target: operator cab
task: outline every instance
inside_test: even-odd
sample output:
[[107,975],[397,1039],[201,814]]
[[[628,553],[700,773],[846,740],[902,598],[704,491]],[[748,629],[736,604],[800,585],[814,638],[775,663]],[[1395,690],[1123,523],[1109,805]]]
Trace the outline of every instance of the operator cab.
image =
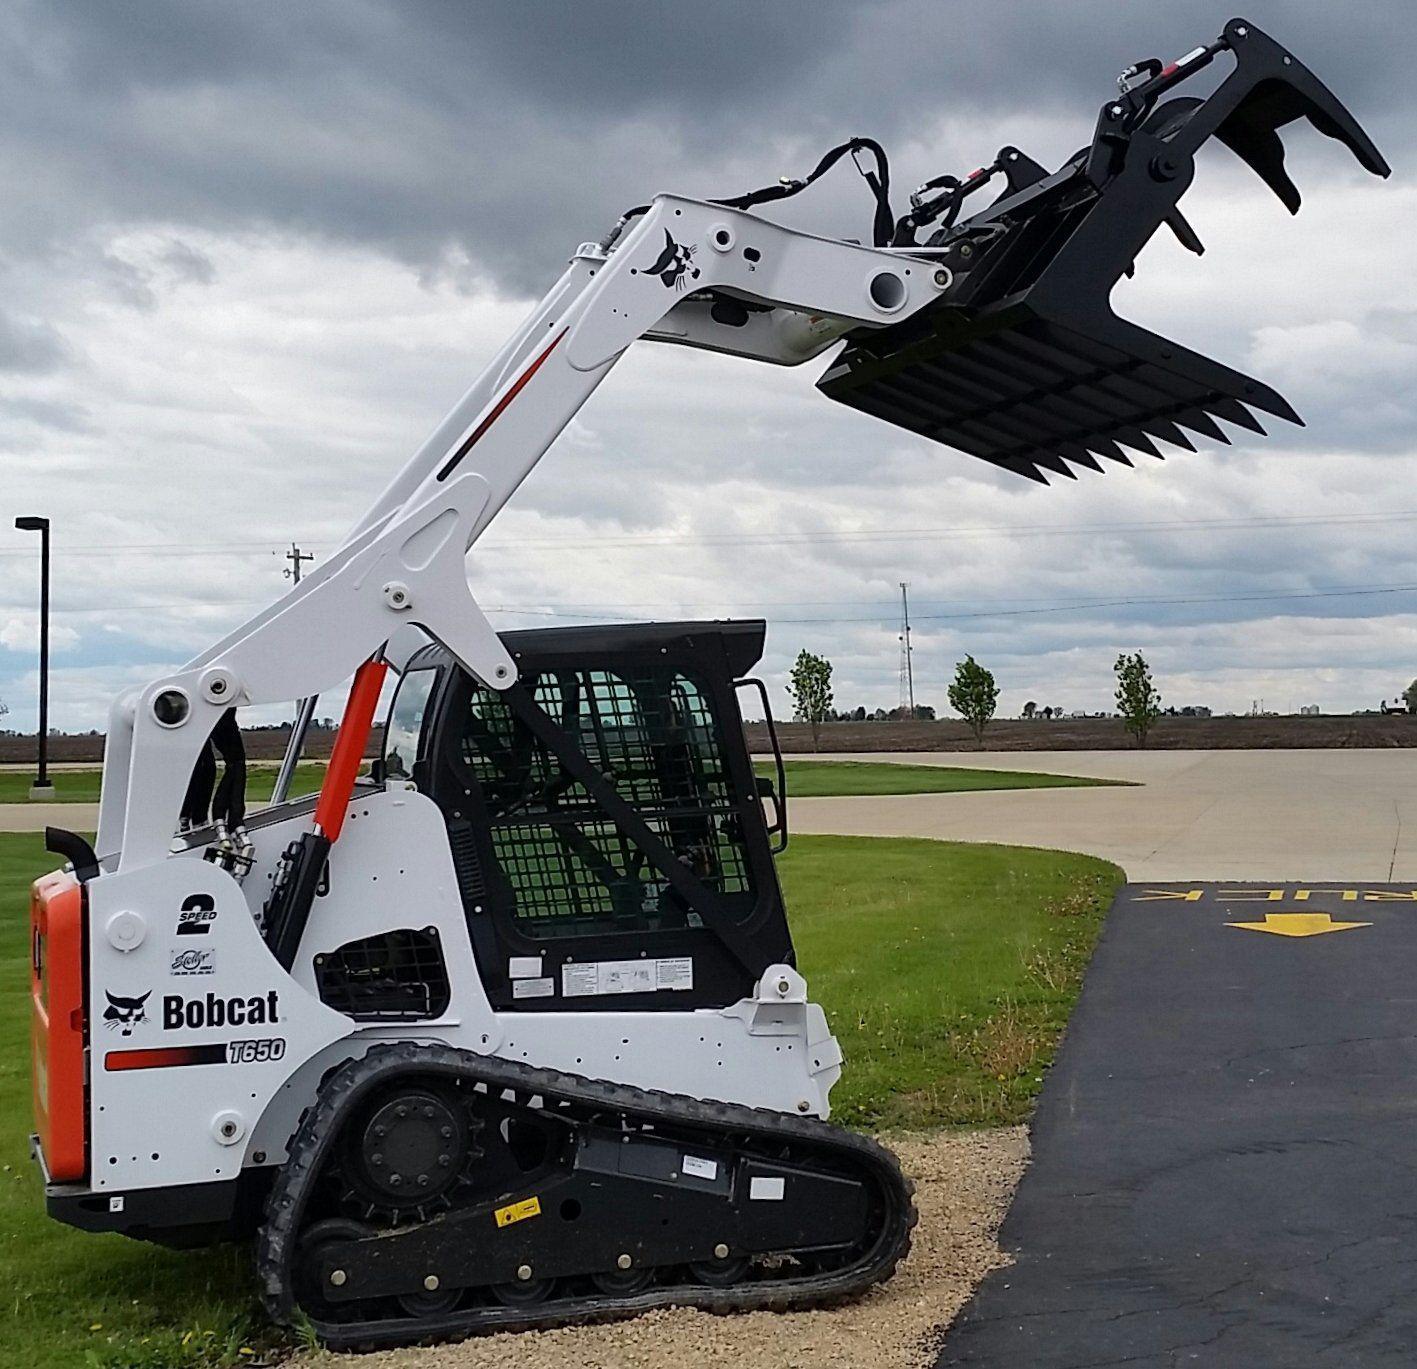
[[[778,788],[754,775],[737,694],[742,687],[756,688],[766,714],[766,690],[747,676],[761,657],[766,626],[760,621],[578,627],[503,633],[502,640],[518,665],[519,681],[507,691],[492,690],[465,672],[442,646],[429,646],[409,659],[385,724],[382,777],[409,780],[441,807],[480,974],[494,1009],[534,1011],[722,1007],[748,996],[765,967],[794,960],[772,854],[786,842],[780,759]],[[763,797],[772,798],[773,824],[764,812]]]

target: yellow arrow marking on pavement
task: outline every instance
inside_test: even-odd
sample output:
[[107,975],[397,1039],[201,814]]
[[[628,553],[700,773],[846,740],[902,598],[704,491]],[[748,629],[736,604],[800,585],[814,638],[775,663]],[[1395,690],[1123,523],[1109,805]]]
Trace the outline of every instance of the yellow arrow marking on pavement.
[[1165,901],[1169,900],[1195,902],[1203,898],[1205,889],[1175,890],[1149,889],[1135,896],[1132,901]]
[[1327,913],[1304,913],[1267,913],[1263,922],[1235,922],[1223,924],[1227,926],[1289,937],[1306,937],[1370,926],[1371,922],[1336,921]]

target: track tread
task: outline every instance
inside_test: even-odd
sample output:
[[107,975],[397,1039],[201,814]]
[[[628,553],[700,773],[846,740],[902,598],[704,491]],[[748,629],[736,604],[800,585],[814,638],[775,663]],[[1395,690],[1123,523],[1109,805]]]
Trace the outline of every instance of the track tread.
[[464,1337],[482,1331],[513,1331],[618,1319],[670,1304],[721,1313],[757,1310],[783,1311],[830,1306],[848,1301],[889,1278],[908,1251],[918,1216],[913,1201],[913,1185],[902,1175],[896,1155],[875,1141],[810,1117],[620,1085],[433,1044],[402,1042],[374,1046],[363,1056],[346,1062],[328,1076],[315,1102],[305,1111],[289,1145],[289,1154],[272,1187],[256,1243],[256,1272],[261,1301],[274,1321],[289,1324],[298,1317],[292,1277],[305,1200],[348,1109],[379,1079],[404,1072],[473,1075],[490,1087],[608,1107],[661,1120],[791,1139],[850,1153],[875,1172],[892,1199],[894,1222],[862,1265],[816,1276],[738,1285],[722,1289],[684,1285],[654,1289],[623,1297],[604,1295],[563,1299],[532,1308],[484,1307],[431,1318],[420,1328],[405,1318],[387,1323],[313,1323],[322,1342],[336,1350],[363,1350]]

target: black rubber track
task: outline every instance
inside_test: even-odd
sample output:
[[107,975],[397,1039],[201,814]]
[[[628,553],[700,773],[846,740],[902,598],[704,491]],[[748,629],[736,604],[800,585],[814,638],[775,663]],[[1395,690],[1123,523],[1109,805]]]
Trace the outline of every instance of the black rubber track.
[[377,1046],[330,1075],[291,1139],[289,1158],[274,1183],[256,1245],[258,1283],[264,1305],[274,1321],[288,1323],[302,1315],[294,1293],[294,1264],[307,1200],[349,1110],[375,1085],[405,1074],[452,1077],[557,1102],[612,1109],[650,1123],[687,1125],[709,1132],[745,1134],[769,1140],[794,1141],[853,1163],[877,1183],[884,1220],[876,1241],[852,1265],[822,1273],[771,1279],[720,1288],[685,1284],[656,1286],[628,1296],[577,1295],[531,1306],[484,1306],[418,1319],[404,1315],[384,1321],[312,1322],[322,1342],[334,1350],[361,1350],[466,1337],[479,1332],[533,1329],[630,1316],[664,1305],[691,1306],[717,1312],[800,1309],[844,1302],[889,1278],[908,1250],[917,1219],[912,1188],[892,1153],[874,1141],[812,1118],[634,1088],[435,1045],[408,1042]]

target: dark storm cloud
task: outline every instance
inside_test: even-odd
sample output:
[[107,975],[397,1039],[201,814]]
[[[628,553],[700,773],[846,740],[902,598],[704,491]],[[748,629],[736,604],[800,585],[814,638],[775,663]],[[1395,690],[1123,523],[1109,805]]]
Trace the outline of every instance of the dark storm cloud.
[[[896,142],[923,138],[944,118],[1004,119],[1023,111],[1057,123],[1046,156],[1060,157],[1082,142],[1119,66],[1142,54],[1174,55],[1216,34],[1228,14],[1211,3],[1118,6],[1100,1],[972,6],[923,0],[623,4],[583,0],[465,4],[444,0],[311,0],[295,6],[270,0],[146,0],[138,6],[99,0],[20,0],[0,18],[0,159],[10,190],[0,217],[0,240],[12,255],[42,254],[94,225],[159,220],[221,229],[266,226],[366,243],[425,265],[452,247],[480,275],[513,292],[536,288],[577,239],[598,234],[622,207],[662,188],[725,195],[808,165],[824,145],[858,131]],[[1388,143],[1414,123],[1407,58],[1414,21],[1407,2],[1365,3],[1360,24],[1340,5],[1263,0],[1250,14],[1306,58]],[[898,182],[914,182],[942,167],[899,166]],[[994,148],[949,149],[972,164]],[[856,193],[846,172],[828,202]],[[864,200],[851,199],[851,222],[865,224]]]

